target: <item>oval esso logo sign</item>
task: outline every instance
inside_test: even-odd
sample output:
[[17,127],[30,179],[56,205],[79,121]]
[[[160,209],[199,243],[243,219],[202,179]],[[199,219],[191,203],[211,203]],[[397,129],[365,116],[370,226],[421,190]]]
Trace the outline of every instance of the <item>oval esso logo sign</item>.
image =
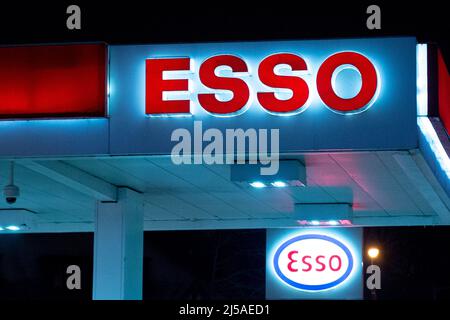
[[346,280],[352,272],[354,265],[354,259],[351,252],[347,246],[340,241],[332,237],[318,234],[307,234],[294,237],[286,241],[279,246],[276,251],[273,260],[274,269],[279,278],[287,284],[298,289],[310,291],[318,291],[332,288],[340,284]]

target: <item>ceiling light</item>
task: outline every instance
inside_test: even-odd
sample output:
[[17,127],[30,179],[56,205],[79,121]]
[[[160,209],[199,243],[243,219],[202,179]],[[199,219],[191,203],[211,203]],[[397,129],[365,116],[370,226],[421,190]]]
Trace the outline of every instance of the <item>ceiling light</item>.
[[276,181],[270,184],[272,185],[272,186],[280,188],[282,187],[286,187],[287,185],[288,184],[282,181]]
[[267,186],[263,183],[259,181],[254,181],[256,182],[251,182],[250,185],[251,186],[255,188],[263,188]]
[[10,231],[19,231],[20,229],[20,227],[13,225],[9,225],[11,226],[7,226],[6,229]]

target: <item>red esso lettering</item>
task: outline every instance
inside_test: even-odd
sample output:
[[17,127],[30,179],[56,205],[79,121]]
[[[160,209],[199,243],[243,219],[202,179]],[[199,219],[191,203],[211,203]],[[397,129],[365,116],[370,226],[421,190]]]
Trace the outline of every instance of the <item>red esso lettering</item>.
[[249,89],[244,80],[237,78],[219,77],[215,75],[216,68],[222,66],[230,66],[233,72],[247,72],[248,70],[246,63],[240,58],[230,55],[220,55],[209,58],[200,65],[199,75],[201,83],[209,88],[214,89],[229,90],[233,92],[233,98],[228,101],[218,101],[214,93],[208,94],[199,94],[198,99],[201,106],[207,111],[211,113],[221,115],[237,113],[245,106],[249,99],[250,94]]
[[335,272],[339,271],[342,266],[342,260],[340,256],[336,255],[332,255],[328,257],[322,255],[318,255],[314,257],[310,255],[301,256],[297,250],[293,250],[288,253],[288,259],[289,261],[287,267],[290,272],[306,272],[315,271],[320,272],[329,270]]
[[[378,85],[377,74],[375,67],[365,56],[355,52],[340,52],[329,57],[322,63],[317,72],[316,85],[319,96],[326,106],[338,112],[345,113],[350,113],[363,110],[370,104],[376,93]],[[299,111],[307,103],[310,93],[310,89],[306,81],[299,76],[277,75],[274,70],[277,65],[285,64],[290,66],[293,71],[310,71],[304,59],[297,55],[288,53],[281,53],[268,56],[261,61],[258,67],[258,76],[261,83],[272,88],[291,89],[292,97],[284,101],[277,98],[274,92],[257,92],[256,97],[262,108],[274,114],[281,115]],[[211,89],[232,91],[233,97],[228,101],[221,101],[217,99],[214,93],[198,93],[198,100],[203,109],[214,115],[236,115],[243,111],[250,98],[250,89],[248,84],[242,79],[235,77],[225,77],[216,75],[215,70],[221,66],[229,66],[233,73],[248,72],[247,63],[242,59],[232,55],[218,55],[209,58],[202,63],[199,69],[199,81],[206,87]],[[189,83],[187,79],[163,79],[163,71],[190,71],[190,58],[179,58],[157,59],[146,59],[146,114],[154,115],[163,114],[177,114],[190,113],[190,100],[163,100],[163,92],[178,91],[189,91]],[[357,95],[351,98],[341,98],[335,92],[332,83],[333,75],[338,67],[350,65],[357,69],[361,76],[361,88]]]
[[258,100],[262,107],[269,111],[276,113],[289,113],[297,110],[304,106],[309,96],[309,89],[307,83],[302,78],[294,76],[282,76],[274,74],[274,69],[277,65],[286,64],[290,66],[293,71],[306,71],[307,67],[306,62],[299,56],[292,54],[274,54],[264,59],[260,64],[258,70],[258,75],[262,83],[273,88],[286,88],[292,90],[293,94],[291,98],[287,100],[280,100],[276,98],[274,93],[264,92],[257,93]]
[[168,91],[188,91],[188,79],[179,79],[163,80],[163,71],[177,71],[184,70],[186,71],[190,69],[190,58],[174,58],[172,59],[146,59],[146,114],[151,114],[155,115],[160,114],[186,114],[190,113],[190,100],[175,100],[171,101],[163,100],[163,92]]

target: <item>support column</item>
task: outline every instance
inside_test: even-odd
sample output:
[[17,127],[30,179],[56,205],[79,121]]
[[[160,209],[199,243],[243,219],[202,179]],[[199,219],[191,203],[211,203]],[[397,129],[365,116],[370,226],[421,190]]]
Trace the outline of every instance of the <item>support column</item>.
[[143,200],[141,194],[126,188],[118,188],[117,202],[98,202],[95,217],[94,252],[93,297],[96,300],[142,300],[143,262]]

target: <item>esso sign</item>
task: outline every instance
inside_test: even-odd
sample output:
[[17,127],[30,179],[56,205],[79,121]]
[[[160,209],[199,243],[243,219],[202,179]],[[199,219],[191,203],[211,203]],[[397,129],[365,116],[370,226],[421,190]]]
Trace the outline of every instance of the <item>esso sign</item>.
[[354,265],[354,259],[351,252],[347,246],[340,241],[332,237],[319,234],[305,234],[290,239],[281,244],[276,250],[273,261],[273,266],[276,273],[283,282],[298,289],[312,291],[318,291],[333,288],[346,280],[352,272]]
[[[229,116],[238,115],[244,112],[250,100],[254,101],[265,110],[274,115],[286,115],[300,113],[306,109],[314,86],[322,102],[333,111],[346,114],[364,111],[373,103],[380,85],[376,69],[373,63],[363,54],[351,51],[334,53],[317,66],[310,66],[305,59],[298,55],[290,53],[278,53],[270,55],[258,62],[257,69],[250,72],[249,66],[245,59],[239,56],[228,54],[211,56],[202,62],[191,79],[186,78],[168,79],[163,75],[167,72],[191,72],[192,59],[188,57],[176,58],[151,58],[146,60],[146,115],[178,115],[191,113],[191,99],[166,99],[165,94],[176,92],[190,92],[193,88],[201,86],[205,88],[210,92],[197,93],[196,99],[201,107],[210,114],[218,116]],[[353,68],[360,74],[361,86],[358,92],[352,97],[341,97],[335,90],[334,83],[337,73],[346,68]],[[264,90],[250,82],[239,77],[239,75],[246,74],[263,86]],[[219,99],[216,93],[225,91],[231,93],[229,99]],[[277,71],[280,66],[288,68],[292,74],[281,74]],[[289,91],[290,96],[282,98],[277,94],[280,90]],[[231,72],[226,76],[222,75],[217,71],[224,68]],[[311,76],[315,70],[315,79],[306,81],[305,77]]]

